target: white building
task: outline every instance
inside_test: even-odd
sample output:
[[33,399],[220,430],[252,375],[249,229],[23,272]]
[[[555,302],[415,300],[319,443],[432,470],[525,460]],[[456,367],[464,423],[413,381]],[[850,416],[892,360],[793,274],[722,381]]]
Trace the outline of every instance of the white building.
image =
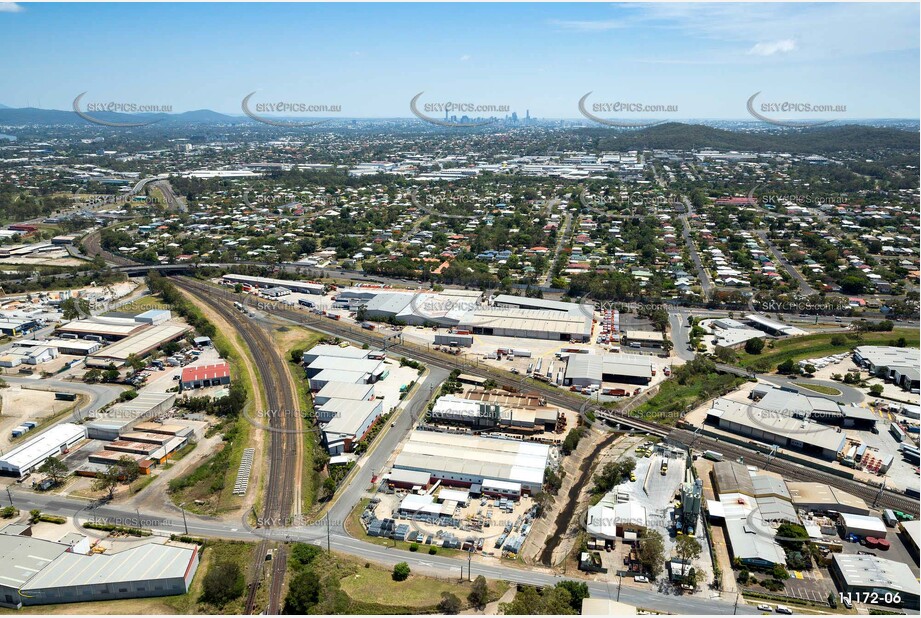
[[67,453],[71,447],[86,438],[86,429],[82,426],[71,423],[64,423],[55,426],[15,448],[0,457],[0,474],[20,477],[38,468],[50,457]]

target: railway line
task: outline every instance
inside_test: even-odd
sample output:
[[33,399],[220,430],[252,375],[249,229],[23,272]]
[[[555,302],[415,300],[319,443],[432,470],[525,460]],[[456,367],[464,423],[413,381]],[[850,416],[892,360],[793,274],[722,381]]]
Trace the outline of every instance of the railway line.
[[778,460],[760,451],[756,445],[749,448],[734,445],[630,416],[622,412],[603,408],[589,400],[552,386],[514,376],[500,370],[429,349],[425,346],[403,342],[399,334],[387,336],[296,309],[278,307],[269,311],[279,317],[303,324],[313,329],[360,343],[365,343],[448,369],[458,369],[470,374],[494,380],[500,385],[522,391],[539,393],[548,403],[572,409],[578,409],[584,414],[590,410],[599,418],[618,424],[624,427],[695,446],[700,450],[717,450],[734,458],[743,457],[745,461],[757,465],[778,468],[778,462],[783,462],[784,475],[797,480],[819,482],[840,488],[864,499],[870,504],[915,514],[919,514],[919,504],[908,496],[889,490],[879,492],[879,488],[783,460]]
[[[213,287],[186,279],[172,279],[177,287],[197,297],[236,329],[249,349],[262,376],[265,392],[269,423],[275,431],[270,431],[269,464],[266,476],[263,517],[272,526],[281,526],[292,516],[292,506],[300,504],[298,475],[303,450],[301,442],[299,407],[286,362],[280,355],[265,331],[234,308],[231,302],[216,295]],[[256,609],[256,599],[266,565],[270,564],[271,576],[268,606],[264,612],[271,614],[279,614],[287,559],[287,547],[266,538],[261,541],[250,571],[247,594],[246,613],[251,615]],[[265,560],[271,550],[272,560]]]
[[721,441],[685,430],[678,429],[671,432],[669,439],[694,447],[699,450],[712,450],[732,459],[742,458],[744,462],[766,470],[782,471],[785,477],[792,480],[816,482],[837,487],[863,499],[870,505],[874,505],[878,508],[889,508],[917,515],[919,511],[919,503],[906,495],[889,490],[880,492],[880,488],[816,469],[796,464],[770,455],[759,450],[759,446],[755,444],[748,448]]

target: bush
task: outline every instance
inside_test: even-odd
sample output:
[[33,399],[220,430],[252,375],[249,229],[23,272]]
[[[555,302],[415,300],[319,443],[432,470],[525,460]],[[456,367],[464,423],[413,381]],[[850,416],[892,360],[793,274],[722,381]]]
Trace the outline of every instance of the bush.
[[761,353],[765,345],[763,339],[759,338],[753,338],[746,341],[745,346],[745,350],[747,354],[757,355]]
[[0,517],[5,519],[9,519],[18,516],[19,511],[13,506],[5,506],[0,512]]
[[417,552],[419,548],[419,545],[416,543],[412,543],[409,547],[409,551],[412,552]]
[[220,562],[213,565],[203,579],[201,601],[217,605],[222,605],[243,595],[245,587],[244,576],[238,564],[231,562]]
[[405,581],[409,576],[411,572],[409,565],[405,562],[400,562],[394,566],[392,574],[392,579],[395,581]]
[[449,592],[442,592],[442,598],[438,605],[438,609],[442,614],[451,615],[458,614],[462,607],[460,599],[455,595]]
[[437,548],[435,547],[430,547],[428,550],[428,554],[431,555],[436,555],[437,553]]

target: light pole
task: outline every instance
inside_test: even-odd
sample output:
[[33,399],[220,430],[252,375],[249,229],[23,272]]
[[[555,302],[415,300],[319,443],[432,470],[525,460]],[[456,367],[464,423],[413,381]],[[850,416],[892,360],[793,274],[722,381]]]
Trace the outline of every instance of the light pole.
[[182,514],[185,533],[187,535],[189,534],[186,517],[184,509],[184,503],[181,503],[179,506],[180,509]]
[[11,492],[9,486],[7,486],[6,491],[7,489],[8,498],[10,502],[10,506],[14,506],[12,497]]

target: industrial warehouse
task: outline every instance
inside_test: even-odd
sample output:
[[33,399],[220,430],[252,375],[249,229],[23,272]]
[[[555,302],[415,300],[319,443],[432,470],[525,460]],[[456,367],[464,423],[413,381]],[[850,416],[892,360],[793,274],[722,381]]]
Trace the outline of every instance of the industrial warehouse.
[[600,386],[605,382],[644,385],[649,384],[655,374],[654,363],[647,357],[635,355],[619,354],[569,354],[563,385],[581,387]]
[[241,284],[245,286],[250,286],[260,288],[282,288],[294,292],[318,295],[324,294],[324,284],[316,283],[251,276],[232,274],[225,274],[222,279],[222,283],[229,285]]
[[0,456],[0,474],[11,476],[22,477],[39,467],[50,457],[67,453],[72,447],[87,437],[87,430],[82,426],[71,423],[62,423],[51,428],[21,445]]
[[21,606],[166,596],[187,593],[198,567],[200,556],[198,546],[173,543],[165,544],[149,542],[114,553],[98,553],[91,551],[88,537],[72,533],[58,541],[35,538],[27,525],[24,530],[0,530],[0,562],[4,565],[0,585],[0,606],[18,610]]
[[363,308],[365,318],[370,320],[389,321],[410,325],[434,325],[470,331],[473,335],[480,335],[585,342],[591,340],[592,326],[592,313],[578,304],[502,295],[496,297],[491,304],[480,304],[479,299],[480,293],[460,290],[451,290],[433,294],[396,292],[361,288],[360,292],[346,291],[339,294],[337,301],[347,300],[349,309]]
[[543,444],[429,431],[414,430],[393,464],[394,471],[401,470],[428,472],[431,477],[447,485],[482,488],[498,484],[506,488],[510,495],[534,494],[541,491],[545,473],[550,457],[550,447]]

